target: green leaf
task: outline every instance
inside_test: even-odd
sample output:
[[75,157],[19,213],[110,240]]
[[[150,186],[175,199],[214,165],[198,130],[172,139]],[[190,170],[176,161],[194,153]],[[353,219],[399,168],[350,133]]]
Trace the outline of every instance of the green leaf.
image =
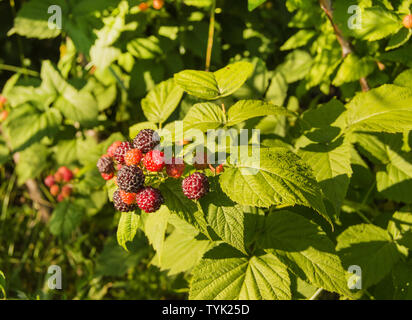
[[333,81],[333,85],[340,86],[345,83],[355,81],[367,76],[373,72],[376,66],[375,61],[370,57],[363,57],[361,58],[352,53],[345,57],[343,62],[338,70],[337,74]]
[[305,46],[316,34],[316,32],[312,30],[308,30],[302,29],[304,30],[299,30],[297,33],[292,36],[281,46],[280,50],[285,51],[295,49],[299,47]]
[[142,216],[144,227],[144,231],[150,243],[156,251],[158,259],[161,259],[163,252],[164,247],[165,235],[167,229],[168,221],[170,215],[170,211],[166,206],[162,206],[157,212],[148,214],[142,212]]
[[186,4],[184,5],[199,7],[210,7],[212,5],[212,1],[214,0],[184,0],[182,1]]
[[277,69],[277,71],[281,72],[285,78],[288,83],[292,83],[302,79],[306,76],[311,69],[312,63],[312,58],[310,54],[305,51],[301,50],[294,50],[286,56],[285,60]]
[[62,116],[58,110],[52,109],[42,112],[28,104],[24,104],[16,108],[12,109],[6,123],[6,133],[9,138],[13,151],[18,151],[23,149],[36,142],[39,142],[44,136],[52,137],[55,135],[62,120]]
[[399,74],[394,81],[394,84],[400,86],[407,87],[412,89],[412,80],[411,82],[412,76],[412,69],[408,69]]
[[174,79],[169,79],[155,86],[141,102],[142,108],[145,115],[148,120],[155,123],[164,123],[177,107],[183,95],[183,91],[180,87],[176,85]]
[[10,152],[3,137],[4,136],[0,136],[0,166],[7,162],[10,158]]
[[[30,38],[36,38],[41,39],[54,38],[61,34],[61,30],[57,28],[50,28],[48,21],[56,12],[48,13],[49,7],[58,5],[61,8],[63,16],[68,10],[67,3],[62,0],[34,0],[24,3],[19,11],[14,21],[14,26],[8,33],[9,36],[15,33]],[[64,23],[65,15],[61,19],[62,23]]]
[[48,147],[38,143],[34,144],[20,153],[19,158],[16,168],[16,172],[18,177],[18,184],[21,185],[25,183],[29,179],[38,177],[48,166],[47,159],[49,152]]
[[123,212],[122,211],[117,230],[117,240],[119,245],[123,247],[128,252],[128,243],[132,242],[140,225],[140,216],[133,212]]
[[387,231],[370,224],[361,224],[359,225],[351,226],[338,236],[337,241],[337,249],[343,261],[344,266],[348,267],[354,265],[360,266],[362,273],[362,288],[366,289],[382,280],[391,270],[400,257],[395,244]]
[[149,129],[156,130],[158,129],[156,125],[157,124],[155,124],[151,122],[140,122],[130,127],[129,128],[129,137],[130,139],[134,139],[141,130],[145,129]]
[[260,246],[267,251],[276,255],[298,276],[314,285],[329,291],[335,292],[350,296],[347,285],[345,270],[342,267],[341,262],[334,249],[334,245],[320,228],[319,226],[297,214],[285,210],[281,210],[270,214],[266,219],[264,231],[261,233]]
[[174,179],[169,179],[160,185],[160,189],[165,200],[165,204],[171,212],[177,214],[178,216],[192,225],[200,232],[205,232],[206,228],[206,221],[203,213],[198,208],[195,202],[188,199],[183,193],[181,187],[181,181]]
[[242,86],[252,73],[253,71],[253,64],[245,61],[236,62],[225,67],[213,73],[204,71],[186,70],[175,74],[174,78],[177,84],[181,86],[186,92],[197,97],[208,100],[215,100],[230,95]]
[[290,285],[290,280],[286,266],[275,256],[270,254],[248,257],[242,254],[229,246],[223,244],[207,252],[201,261],[192,272],[193,276],[190,288],[189,299],[222,300],[246,299],[255,300],[282,300],[291,298]]
[[249,11],[253,11],[256,8],[268,0],[248,0],[248,9]]
[[274,104],[258,100],[240,100],[233,105],[229,110],[227,115],[228,117],[227,126],[232,126],[252,118],[270,115],[293,115],[293,113],[282,107],[276,106]]
[[402,134],[372,133],[357,133],[355,136],[361,152],[368,157],[371,161],[379,166],[376,175],[377,190],[383,194],[387,198],[399,202],[412,203],[410,195],[410,190],[412,186],[412,157],[409,153],[402,151]]
[[321,187],[323,192],[334,208],[337,215],[340,211],[340,208],[346,195],[349,185],[350,177],[352,173],[350,153],[350,145],[349,141],[343,139],[339,139],[329,144],[310,144],[300,149],[298,154],[309,164],[313,171],[315,176]]
[[412,89],[386,84],[385,85],[357,95],[352,101],[347,104],[347,119],[348,127],[352,130],[357,130],[382,132],[400,132],[412,130]]
[[163,247],[163,251],[160,257],[156,254],[151,263],[157,266],[162,270],[169,270],[168,273],[169,276],[190,270],[198,263],[206,251],[213,247],[213,245],[209,240],[197,239],[193,237],[193,235],[181,232],[176,230],[165,240]]
[[71,234],[80,224],[82,218],[84,214],[84,208],[80,206],[75,202],[66,199],[58,204],[53,212],[51,220],[49,225],[50,231],[53,235],[60,236],[63,238],[68,238]]
[[135,57],[139,59],[151,59],[155,58],[163,53],[160,47],[158,37],[150,36],[146,38],[137,38],[131,41],[127,45],[127,51],[131,53]]
[[223,191],[234,201],[240,204],[262,207],[268,207],[272,205],[292,206],[297,204],[314,208],[320,214],[330,222],[330,217],[326,214],[322,199],[322,194],[320,188],[312,174],[311,169],[297,156],[287,149],[281,148],[259,148],[259,154],[255,158],[241,159],[238,163],[234,163],[232,158],[227,162],[230,165],[220,177],[220,183]]
[[284,102],[287,96],[288,86],[288,85],[284,76],[281,72],[277,71],[275,71],[270,83],[269,87],[267,89],[265,99],[273,103],[273,104],[281,106]]
[[87,124],[95,122],[97,119],[98,111],[98,105],[92,94],[84,90],[78,90],[68,83],[65,80],[49,61],[45,60],[43,63],[41,71],[41,76],[43,80],[42,86],[46,87],[52,92],[56,94],[56,100],[54,103],[54,107],[60,110],[64,116],[71,120],[80,122],[82,124]]
[[410,207],[407,206],[394,213],[390,220],[388,224],[388,231],[392,237],[400,246],[404,246],[412,250],[412,212]]
[[394,34],[399,31],[402,27],[402,23],[397,15],[381,7],[372,7],[370,8],[366,8],[362,10],[362,23],[361,28],[355,28],[352,30],[352,34],[357,37],[364,40],[373,41],[379,40],[388,36]]
[[391,50],[398,48],[408,42],[412,35],[412,29],[402,28],[396,34],[392,35],[386,48],[385,49],[386,51]]
[[210,129],[215,129],[219,127],[224,125],[226,121],[225,116],[223,112],[221,107],[213,103],[207,102],[202,103],[198,103],[191,107],[183,120],[184,130],[194,129],[198,129],[204,132]]
[[239,205],[230,200],[222,191],[218,183],[217,178],[208,178],[211,185],[211,191],[206,196],[199,200],[203,210],[205,212],[207,222],[220,238],[228,244],[242,252],[247,254],[247,247],[255,233],[259,215],[256,209]]

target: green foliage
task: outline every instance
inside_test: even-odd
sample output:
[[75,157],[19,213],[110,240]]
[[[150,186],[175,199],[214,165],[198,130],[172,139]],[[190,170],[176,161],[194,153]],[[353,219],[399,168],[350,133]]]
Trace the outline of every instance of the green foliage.
[[[0,50],[0,61],[1,107],[10,114],[0,125],[0,249],[0,298],[121,299],[309,299],[322,289],[324,298],[357,299],[412,299],[411,281],[412,219],[410,191],[412,187],[412,49],[410,40],[412,29],[403,28],[402,17],[411,12],[411,1],[330,0],[320,1],[292,0],[283,1],[263,0],[166,0],[164,8],[141,10],[138,2],[122,0],[72,1],[20,0],[14,8],[2,1],[0,17],[9,25],[0,34],[5,43]],[[210,182],[209,194],[194,202],[182,193],[182,179],[168,177],[166,171],[146,177],[148,184],[160,189],[165,201],[158,211],[150,213],[139,211],[116,213],[111,203],[117,183],[103,180],[95,164],[113,142],[133,139],[140,130],[150,128],[162,134],[161,147],[174,146],[174,156],[185,156],[186,165],[183,178],[196,171],[189,161],[195,150],[207,150],[211,159],[223,165],[223,172],[202,169]],[[56,201],[43,180],[64,165],[77,172],[69,184],[73,191],[67,199]],[[67,277],[64,293],[54,293],[47,289],[44,269],[54,263],[62,266]],[[62,29],[49,28],[50,5],[59,5],[62,11]],[[361,289],[350,289],[351,266],[361,267]],[[360,11],[348,12],[350,5],[357,5]],[[3,13],[18,10],[13,19]]]

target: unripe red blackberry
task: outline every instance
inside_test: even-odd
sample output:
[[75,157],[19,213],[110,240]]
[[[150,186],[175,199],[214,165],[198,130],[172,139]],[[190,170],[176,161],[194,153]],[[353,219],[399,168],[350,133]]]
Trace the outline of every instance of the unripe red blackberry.
[[119,189],[129,193],[136,193],[142,189],[145,181],[145,176],[143,172],[139,167],[135,166],[128,166],[124,165],[118,172],[117,177],[117,182]]
[[410,15],[406,15],[403,19],[403,24],[405,28],[410,29],[412,28],[412,14],[408,14]]
[[182,181],[182,186],[183,192],[187,198],[195,200],[197,200],[206,195],[209,191],[209,182],[207,177],[204,173],[196,172],[186,178]]
[[54,196],[57,196],[59,194],[60,190],[59,186],[56,184],[55,184],[51,186],[50,189],[50,194]]
[[138,207],[142,210],[148,213],[154,212],[157,211],[164,202],[164,199],[160,191],[160,190],[151,187],[147,187],[137,193],[136,200]]
[[127,165],[135,165],[139,164],[143,156],[142,152],[138,149],[132,149],[128,151],[127,152],[124,157],[125,163]]
[[182,176],[183,173],[185,168],[185,164],[183,163],[183,159],[179,159],[179,161],[178,162],[176,158],[173,158],[171,164],[166,164],[166,171],[167,175],[174,178],[178,178]]
[[102,178],[107,181],[110,180],[114,177],[114,173],[107,174],[103,173],[101,173]]
[[122,190],[119,190],[119,194],[123,202],[129,205],[135,203],[136,201],[136,193],[128,193]]
[[124,142],[123,142],[117,147],[115,152],[114,155],[115,160],[120,164],[124,164],[124,157],[128,150],[132,149],[131,143],[127,141]]
[[135,148],[139,149],[142,153],[146,153],[154,149],[160,142],[160,138],[157,132],[151,129],[142,129],[137,135],[134,139],[133,142],[133,148]]
[[108,149],[107,150],[107,154],[109,157],[113,157],[117,148],[121,145],[122,142],[120,141],[116,141],[114,142],[113,142],[111,146],[110,145]]
[[144,156],[143,161],[143,165],[145,166],[148,171],[155,172],[160,172],[164,167],[165,166],[164,153],[158,150],[151,150]]
[[55,180],[53,175],[50,175],[46,177],[44,181],[45,185],[48,187],[50,187],[55,184]]
[[163,7],[164,3],[164,0],[153,0],[153,1],[152,5],[154,9],[159,10]]
[[128,212],[137,209],[137,205],[135,204],[133,204],[129,205],[123,202],[120,195],[120,190],[116,190],[113,195],[113,203],[116,210],[122,212]]
[[72,191],[72,187],[68,185],[64,185],[62,188],[61,193],[64,197],[69,197],[71,195]]
[[69,182],[73,177],[73,173],[70,169],[65,166],[63,166],[59,168],[57,172],[61,174],[63,179],[65,182]]
[[103,155],[98,161],[97,163],[97,167],[100,173],[102,173],[109,174],[114,172],[114,163],[112,158],[107,155]]

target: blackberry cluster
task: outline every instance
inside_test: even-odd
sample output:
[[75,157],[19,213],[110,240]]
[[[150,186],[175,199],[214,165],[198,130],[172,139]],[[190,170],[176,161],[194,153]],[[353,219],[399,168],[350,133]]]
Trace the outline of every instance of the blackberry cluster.
[[[145,129],[140,131],[131,143],[127,141],[116,141],[108,148],[107,153],[98,160],[97,166],[103,178],[107,180],[114,178],[118,189],[114,192],[113,199],[114,207],[119,211],[124,212],[136,210],[138,208],[148,213],[157,211],[165,201],[165,200],[160,190],[153,187],[153,185],[157,185],[163,181],[167,177],[178,179],[184,176],[186,167],[182,159],[177,158],[173,158],[166,164],[164,153],[159,150],[155,149],[160,143],[160,138],[157,132],[151,129]],[[182,192],[188,199],[197,200],[206,195],[209,191],[209,183],[208,178],[203,172],[194,172],[182,180]],[[213,174],[220,174],[223,170],[223,165],[213,167],[208,163],[206,153],[201,153],[195,159],[194,168],[197,170],[204,170],[210,168]]]
[[67,198],[72,194],[73,188],[71,181],[74,177],[74,172],[67,167],[66,166],[62,166],[53,174],[48,175],[44,180],[44,183],[49,189],[50,194],[54,197],[56,197],[57,201],[60,202]]

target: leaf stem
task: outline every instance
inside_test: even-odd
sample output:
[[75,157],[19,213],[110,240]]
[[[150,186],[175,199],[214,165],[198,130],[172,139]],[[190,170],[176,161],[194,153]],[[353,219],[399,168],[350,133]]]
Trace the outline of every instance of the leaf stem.
[[40,75],[39,73],[33,70],[29,70],[29,69],[23,67],[19,67],[5,64],[0,64],[0,70],[4,70],[14,72],[28,75],[36,77]]
[[216,4],[216,0],[213,0],[212,5],[210,16],[209,32],[208,37],[207,50],[206,55],[206,59],[205,70],[209,72],[210,67],[211,59],[213,44],[215,25],[215,14]]

